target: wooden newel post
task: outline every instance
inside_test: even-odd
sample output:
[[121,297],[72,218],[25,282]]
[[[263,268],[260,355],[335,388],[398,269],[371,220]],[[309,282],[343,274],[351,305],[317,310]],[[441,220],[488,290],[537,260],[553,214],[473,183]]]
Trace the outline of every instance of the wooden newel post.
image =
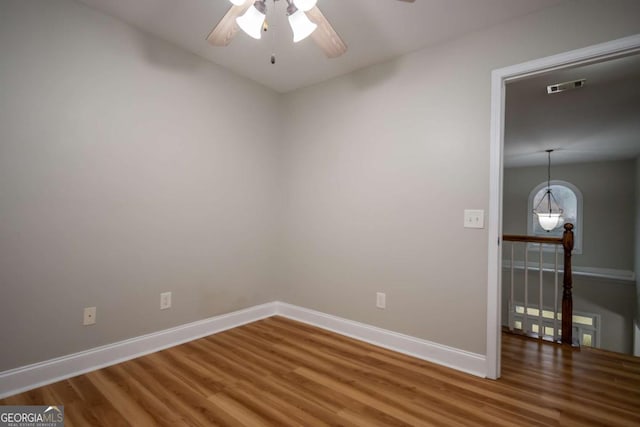
[[563,344],[572,344],[572,314],[573,310],[572,293],[572,272],[571,259],[574,242],[573,224],[568,223],[564,225],[565,232],[564,230],[562,241],[564,252],[564,265],[563,286],[562,309],[562,335],[561,339]]

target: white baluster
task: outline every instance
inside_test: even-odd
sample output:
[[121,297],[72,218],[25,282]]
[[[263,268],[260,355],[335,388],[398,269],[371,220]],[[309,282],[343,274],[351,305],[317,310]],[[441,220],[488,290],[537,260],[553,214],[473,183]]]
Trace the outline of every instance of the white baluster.
[[538,307],[539,307],[538,325],[539,330],[538,334],[539,338],[543,338],[545,333],[544,329],[543,320],[543,245],[541,242],[539,245],[539,303]]

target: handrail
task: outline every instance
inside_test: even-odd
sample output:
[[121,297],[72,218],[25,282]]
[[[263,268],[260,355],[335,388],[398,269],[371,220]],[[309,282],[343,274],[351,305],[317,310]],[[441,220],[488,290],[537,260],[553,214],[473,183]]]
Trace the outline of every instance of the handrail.
[[524,235],[503,235],[503,241],[522,242],[532,243],[555,244],[563,244],[563,237],[544,237]]
[[550,244],[562,245],[564,252],[562,311],[562,330],[561,343],[566,344],[573,345],[572,332],[573,328],[572,323],[573,313],[572,288],[572,272],[571,259],[574,242],[573,224],[569,223],[564,225],[563,237],[545,237],[522,235],[503,235],[502,241],[531,243]]

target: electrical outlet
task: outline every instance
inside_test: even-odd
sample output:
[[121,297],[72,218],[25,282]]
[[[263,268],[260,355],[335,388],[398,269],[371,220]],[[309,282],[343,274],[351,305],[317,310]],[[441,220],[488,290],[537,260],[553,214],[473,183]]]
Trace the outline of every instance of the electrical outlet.
[[384,293],[378,292],[376,295],[376,304],[377,308],[381,308],[382,309],[386,308],[386,294]]
[[85,307],[84,310],[83,325],[92,325],[96,323],[96,307]]
[[170,308],[172,304],[171,300],[172,296],[172,292],[162,292],[160,296],[160,308],[161,310],[168,309]]

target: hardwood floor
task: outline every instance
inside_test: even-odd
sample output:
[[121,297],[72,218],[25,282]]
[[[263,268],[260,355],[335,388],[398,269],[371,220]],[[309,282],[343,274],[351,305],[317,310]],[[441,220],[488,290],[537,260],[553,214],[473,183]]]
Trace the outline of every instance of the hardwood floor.
[[503,377],[498,381],[485,380],[279,317],[274,317],[1,400],[2,405],[29,404],[64,404],[66,426],[187,426],[236,425],[312,426],[331,425],[354,426],[403,426],[450,425],[530,426],[573,425],[640,426],[640,359],[591,349],[576,351],[515,336],[503,335]]

